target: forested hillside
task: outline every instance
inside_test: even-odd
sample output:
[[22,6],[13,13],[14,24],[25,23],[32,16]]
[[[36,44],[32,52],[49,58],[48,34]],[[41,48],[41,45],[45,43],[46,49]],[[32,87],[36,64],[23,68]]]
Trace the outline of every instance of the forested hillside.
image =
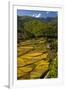
[[17,23],[18,27],[17,25],[18,29],[18,34],[17,32],[18,36],[18,43],[21,39],[22,40],[26,39],[24,40],[32,38],[45,37],[49,38],[47,37],[54,38],[52,37],[57,38],[57,18],[56,17],[54,18],[48,18],[44,19],[40,18],[39,19],[31,17],[25,16],[18,16],[17,19]]

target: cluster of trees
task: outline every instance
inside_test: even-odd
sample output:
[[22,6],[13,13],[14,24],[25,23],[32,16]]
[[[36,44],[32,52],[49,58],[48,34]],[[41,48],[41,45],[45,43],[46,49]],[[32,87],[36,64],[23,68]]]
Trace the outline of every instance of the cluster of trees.
[[17,35],[18,33],[17,37],[18,35],[17,39],[19,43],[21,39],[22,40],[36,38],[41,37],[45,37],[49,38],[47,37],[52,38],[57,38],[57,18],[54,18],[54,21],[53,18],[50,22],[48,21],[46,22],[45,20],[44,22],[41,20],[36,18],[30,17],[21,16],[17,16]]

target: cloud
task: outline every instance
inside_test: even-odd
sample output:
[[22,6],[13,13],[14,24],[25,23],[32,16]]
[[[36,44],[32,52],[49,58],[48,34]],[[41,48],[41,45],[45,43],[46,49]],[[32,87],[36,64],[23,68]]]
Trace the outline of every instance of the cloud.
[[40,13],[38,14],[34,14],[31,16],[38,18],[42,15]]
[[36,15],[33,14],[32,16],[34,17]]
[[46,14],[49,14],[51,12],[47,11]]
[[40,13],[36,15],[36,18],[40,17],[42,15]]

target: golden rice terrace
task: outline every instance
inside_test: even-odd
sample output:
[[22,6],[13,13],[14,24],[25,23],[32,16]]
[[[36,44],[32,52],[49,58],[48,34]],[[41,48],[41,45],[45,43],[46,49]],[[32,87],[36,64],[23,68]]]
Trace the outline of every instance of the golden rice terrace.
[[27,79],[38,79],[47,78],[52,78],[50,77],[55,78],[57,77],[57,56],[54,50],[50,50],[50,45],[51,44],[47,43],[47,41],[42,38],[38,39],[27,40],[20,42],[17,46],[17,78],[18,80]]

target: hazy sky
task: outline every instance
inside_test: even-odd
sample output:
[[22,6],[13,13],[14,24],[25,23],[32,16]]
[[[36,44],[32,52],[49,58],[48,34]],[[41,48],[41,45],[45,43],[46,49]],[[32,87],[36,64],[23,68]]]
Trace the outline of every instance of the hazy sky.
[[17,15],[22,16],[29,16],[38,18],[43,17],[41,18],[54,17],[58,16],[58,12],[52,11],[41,11],[29,10],[17,10]]

